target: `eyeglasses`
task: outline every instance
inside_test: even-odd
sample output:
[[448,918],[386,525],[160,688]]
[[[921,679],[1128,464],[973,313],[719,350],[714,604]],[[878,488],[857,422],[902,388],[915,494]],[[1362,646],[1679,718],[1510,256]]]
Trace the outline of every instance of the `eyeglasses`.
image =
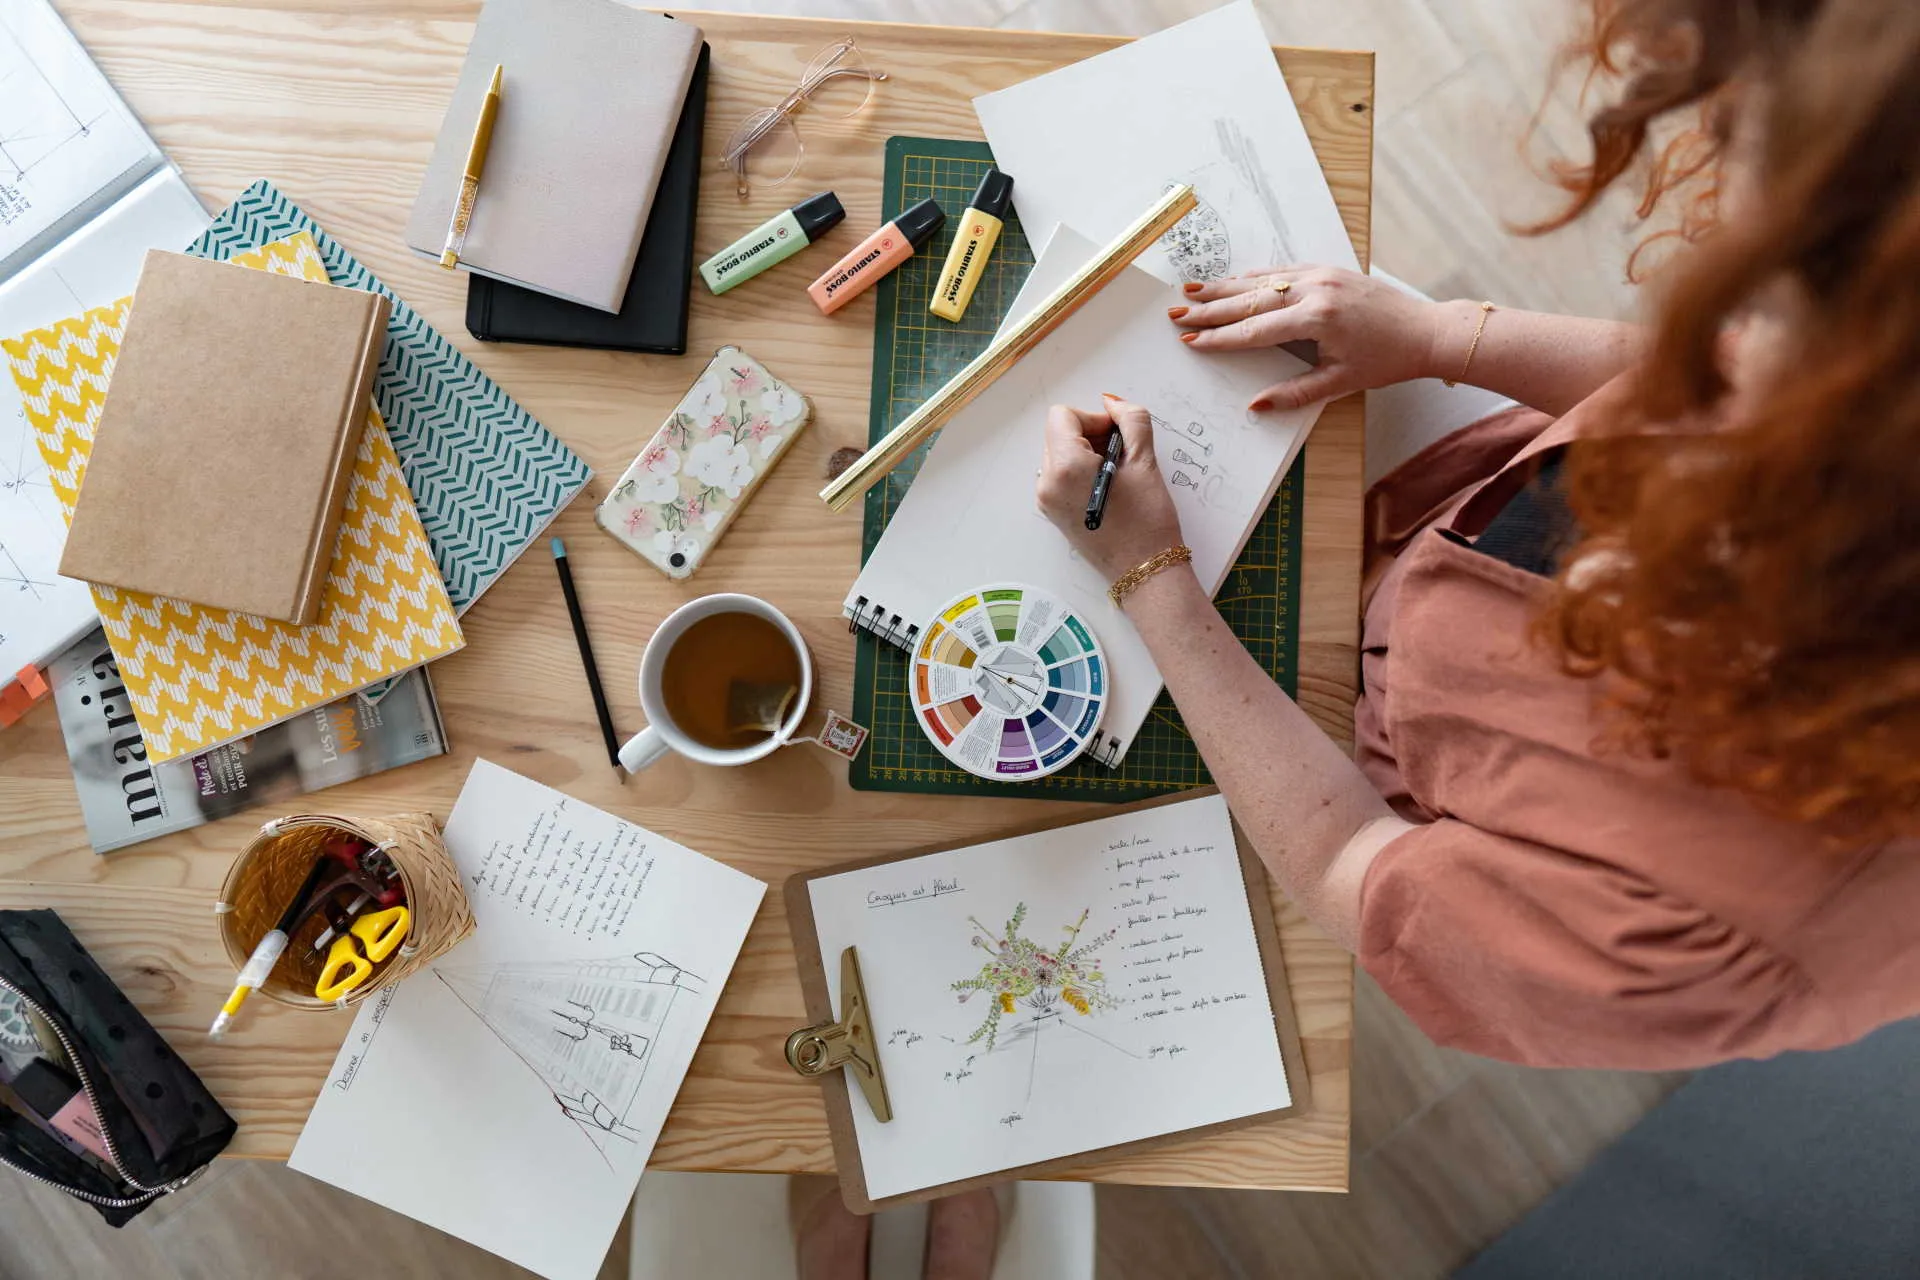
[[888,72],[870,70],[853,37],[846,37],[822,49],[808,65],[798,86],[777,105],[752,113],[735,129],[725,148],[723,163],[735,175],[739,197],[744,200],[750,192],[750,178],[770,187],[785,183],[797,170],[805,149],[793,117],[807,106],[830,118],[849,118],[867,105],[874,83],[888,79]]

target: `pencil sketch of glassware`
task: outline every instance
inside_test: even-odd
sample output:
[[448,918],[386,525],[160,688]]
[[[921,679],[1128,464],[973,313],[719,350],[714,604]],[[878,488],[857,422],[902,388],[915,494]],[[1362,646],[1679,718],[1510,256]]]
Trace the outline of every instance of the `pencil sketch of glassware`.
[[1176,470],[1171,475],[1171,484],[1175,489],[1184,487],[1199,490],[1199,485],[1186,471]]
[[1207,474],[1209,469],[1208,465],[1200,462],[1190,455],[1185,449],[1176,447],[1172,456],[1174,462],[1196,469],[1203,475]]
[[621,1139],[623,1159],[634,1155],[639,1132],[626,1122],[638,1107],[655,1045],[677,1000],[702,994],[704,981],[655,953],[641,952],[602,958],[484,967],[436,966],[435,975],[534,1074],[553,1097],[563,1115],[581,1130],[611,1166],[609,1139]]
[[1199,421],[1190,421],[1178,426],[1158,414],[1150,414],[1151,423],[1158,429],[1174,432],[1185,437],[1206,455],[1211,457],[1214,447],[1205,437],[1205,427]]

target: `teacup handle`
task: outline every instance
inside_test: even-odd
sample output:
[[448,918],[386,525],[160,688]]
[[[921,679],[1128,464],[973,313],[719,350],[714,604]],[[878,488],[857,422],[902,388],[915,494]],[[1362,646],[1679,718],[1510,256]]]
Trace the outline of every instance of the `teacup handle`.
[[657,761],[672,749],[655,727],[650,725],[625,743],[619,750],[618,757],[621,765],[629,773],[637,773]]

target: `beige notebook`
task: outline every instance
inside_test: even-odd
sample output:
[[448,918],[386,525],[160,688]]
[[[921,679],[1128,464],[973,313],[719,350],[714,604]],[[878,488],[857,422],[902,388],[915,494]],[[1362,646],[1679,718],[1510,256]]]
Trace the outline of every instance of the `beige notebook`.
[[99,584],[297,624],[310,623],[319,614],[352,465],[364,430],[389,309],[381,295],[155,250],[147,255],[110,381],[60,565],[61,574]]
[[703,38],[699,27],[611,0],[486,0],[407,227],[407,242],[418,254],[440,257],[480,107],[495,65],[504,66],[500,107],[460,265],[475,272],[608,312],[619,311]]

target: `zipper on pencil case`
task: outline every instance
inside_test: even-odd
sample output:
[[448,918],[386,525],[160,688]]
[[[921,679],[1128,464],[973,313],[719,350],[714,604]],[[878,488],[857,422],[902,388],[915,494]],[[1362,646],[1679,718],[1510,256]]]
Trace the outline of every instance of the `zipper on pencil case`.
[[205,1165],[180,1178],[157,1187],[149,1187],[128,1174],[115,1140],[105,1120],[105,1115],[85,1063],[63,1025],[10,980],[0,976],[0,988],[16,997],[52,1029],[79,1077],[83,1091],[100,1122],[99,1129],[111,1163],[123,1182],[143,1194],[128,1198],[106,1197],[69,1187],[52,1179],[25,1169],[0,1154],[0,1162],[29,1178],[95,1204],[112,1208],[133,1208],[184,1188],[206,1171]]

